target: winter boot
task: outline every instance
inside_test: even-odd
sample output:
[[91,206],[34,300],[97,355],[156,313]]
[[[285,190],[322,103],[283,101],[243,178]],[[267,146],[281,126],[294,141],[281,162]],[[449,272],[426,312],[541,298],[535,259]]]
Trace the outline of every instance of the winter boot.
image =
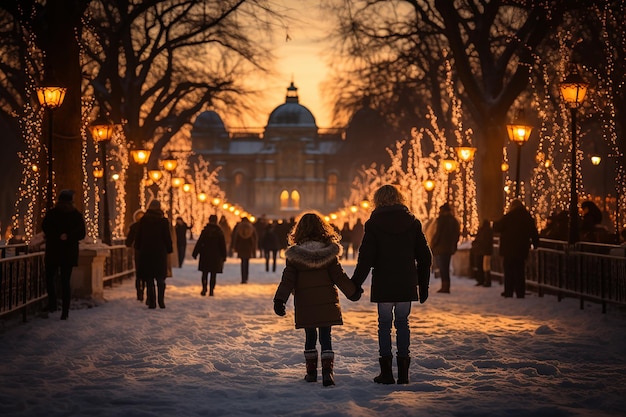
[[164,308],[165,308],[164,300],[165,288],[166,290],[165,278],[161,279],[158,279],[157,282],[158,302],[159,307],[163,309]]
[[334,352],[329,350],[325,350],[327,351],[322,351],[321,355],[322,371],[323,382],[323,386],[335,385],[334,378],[333,367],[334,369]]
[[400,384],[409,384],[409,373],[408,373],[410,362],[410,357],[407,356],[405,357],[398,356],[397,359],[398,374],[397,383]]
[[484,271],[485,277],[483,285],[485,287],[491,287],[491,275],[490,271]]
[[379,360],[381,371],[379,375],[374,378],[375,383],[388,384],[394,384],[395,380],[393,375],[392,368],[393,356],[385,356],[379,358]]
[[304,353],[306,364],[306,374],[304,378],[307,382],[317,382],[317,371],[318,357],[318,353],[317,349],[312,349],[310,350],[305,350]]
[[202,287],[201,295],[204,296],[206,295],[207,291],[207,284],[208,282],[206,277],[202,277],[201,279]]

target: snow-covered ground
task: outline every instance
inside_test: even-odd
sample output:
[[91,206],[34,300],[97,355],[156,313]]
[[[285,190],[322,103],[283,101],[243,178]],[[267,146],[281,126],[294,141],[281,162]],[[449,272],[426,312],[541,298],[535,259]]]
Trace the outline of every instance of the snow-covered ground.
[[[105,291],[106,303],[95,308],[70,311],[69,320],[33,318],[27,323],[5,326],[0,333],[0,416],[380,416],[624,416],[626,411],[626,311],[613,307],[603,316],[599,305],[589,304],[581,311],[577,300],[569,299],[559,303],[554,296],[504,299],[497,283],[491,288],[475,287],[471,280],[453,277],[452,294],[437,294],[438,280],[431,280],[431,296],[425,305],[415,304],[411,315],[412,360],[409,385],[378,385],[371,380],[378,372],[376,305],[369,302],[369,278],[362,299],[355,304],[341,296],[345,325],[333,327],[333,345],[336,355],[334,388],[304,381],[304,332],[293,328],[293,304],[290,298],[287,317],[274,316],[271,302],[284,264],[281,259],[277,273],[265,273],[263,260],[252,260],[249,284],[240,284],[238,259],[230,258],[218,281],[215,297],[201,297],[197,261],[189,259],[168,281],[165,309],[150,310],[134,297],[134,286],[130,279]],[[355,261],[345,261],[343,266],[351,276]]]

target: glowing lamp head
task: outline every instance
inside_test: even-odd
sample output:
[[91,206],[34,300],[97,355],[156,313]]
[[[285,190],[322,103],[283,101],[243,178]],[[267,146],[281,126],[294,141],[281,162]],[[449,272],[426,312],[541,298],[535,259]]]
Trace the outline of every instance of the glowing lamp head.
[[530,124],[525,118],[523,110],[519,110],[516,115],[515,120],[507,125],[507,131],[509,140],[515,143],[520,146],[527,142],[529,138],[533,128]]
[[206,202],[208,198],[208,195],[206,193],[202,192],[200,192],[197,196],[198,201],[202,203]]
[[571,108],[576,108],[581,105],[586,95],[589,84],[580,76],[576,68],[574,68],[559,85],[560,92],[563,99],[569,106]]
[[601,163],[601,157],[598,155],[592,155],[590,159],[591,159],[592,164],[597,166],[598,165]]
[[49,85],[45,85],[36,88],[37,95],[40,105],[47,109],[53,110],[61,106],[64,100],[67,89],[63,87]]
[[442,162],[444,170],[448,173],[454,172],[458,168],[458,164],[455,160],[451,159],[446,159],[442,161]]
[[177,160],[172,158],[170,158],[162,160],[163,167],[166,171],[171,172],[175,170],[177,166]]
[[506,172],[509,168],[509,164],[505,162],[504,161],[501,165],[501,170],[502,172]]
[[100,115],[89,127],[91,133],[93,138],[97,142],[106,142],[110,141],[113,136],[115,127],[114,123],[105,117]]
[[435,185],[435,181],[428,179],[423,182],[423,185],[425,189],[427,192],[431,192],[434,189]]
[[476,148],[468,146],[461,146],[456,148],[456,151],[459,158],[460,159],[465,162],[472,160],[476,151]]
[[156,183],[157,182],[162,178],[163,174],[160,170],[149,170],[148,173],[148,175],[152,181]]
[[148,160],[150,155],[150,151],[148,150],[140,149],[136,149],[131,151],[131,155],[135,163],[142,165],[146,164]]

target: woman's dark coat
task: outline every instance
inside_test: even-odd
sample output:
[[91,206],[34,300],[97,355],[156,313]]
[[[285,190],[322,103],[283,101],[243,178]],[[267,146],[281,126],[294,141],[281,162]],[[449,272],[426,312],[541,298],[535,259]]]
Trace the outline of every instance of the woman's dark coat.
[[[84,220],[82,214],[70,203],[59,202],[56,206],[50,209],[44,218],[42,224],[42,230],[45,236],[45,261],[54,263],[60,266],[77,266],[79,255],[79,241],[85,238],[86,234],[86,229]],[[66,240],[61,239],[62,234],[67,236]]]
[[224,264],[227,257],[227,251],[224,233],[219,225],[210,223],[206,225],[196,243],[192,253],[194,259],[199,255],[198,271],[214,273],[222,273]]
[[432,254],[436,256],[439,255],[451,255],[455,253],[457,249],[457,245],[460,235],[460,225],[458,221],[450,211],[441,212],[436,221],[436,228],[431,243]]
[[136,256],[137,261],[136,266],[138,276],[143,279],[164,278],[167,276],[167,262],[168,254],[173,253],[173,244],[168,220],[163,215],[162,210],[148,209],[145,214],[138,222],[137,233],[135,238],[134,247],[137,251]]
[[522,206],[510,211],[501,218],[498,222],[494,223],[494,232],[500,233],[499,255],[503,257],[508,257],[521,259],[525,259],[528,255],[530,249],[531,241],[536,248],[539,243],[539,238],[537,229],[534,220],[528,211]]
[[235,226],[232,236],[232,243],[231,245],[234,251],[237,252],[238,257],[245,259],[254,258],[256,253],[258,241],[258,237],[254,225],[247,220],[243,220]]
[[280,239],[276,231],[276,227],[273,225],[266,226],[260,241],[260,248],[266,251],[278,251],[280,248]]
[[483,256],[488,256],[492,255],[493,249],[493,230],[488,221],[481,225],[478,230],[475,238],[472,243],[472,251],[474,255]]
[[345,273],[338,260],[340,248],[336,243],[326,244],[319,242],[309,241],[302,244],[290,246],[285,252],[286,260],[286,266],[283,272],[281,280],[273,300],[287,301],[291,293],[294,293],[295,323],[295,328],[322,327],[343,324],[338,295],[337,286],[347,296],[353,296],[357,288]]
[[352,278],[356,285],[361,286],[372,268],[371,302],[402,302],[418,300],[417,285],[427,287],[429,284],[432,255],[422,229],[421,222],[412,215],[406,206],[400,205],[377,207],[372,213],[370,218],[365,224],[365,232],[359,252],[357,265]]

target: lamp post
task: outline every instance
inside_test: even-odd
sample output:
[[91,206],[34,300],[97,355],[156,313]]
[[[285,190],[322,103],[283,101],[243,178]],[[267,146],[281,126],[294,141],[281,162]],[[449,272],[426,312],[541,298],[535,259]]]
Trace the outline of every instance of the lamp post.
[[532,127],[525,119],[523,110],[519,110],[516,115],[515,120],[507,125],[507,131],[509,140],[517,145],[517,155],[516,178],[516,184],[515,195],[518,199],[520,195],[520,176],[521,154],[521,147],[527,142],[532,131]]
[[463,185],[463,219],[462,236],[465,240],[468,235],[468,229],[467,224],[468,220],[467,211],[467,163],[473,159],[476,148],[466,145],[455,148],[459,158],[463,163],[463,175],[462,179]]
[[143,211],[145,208],[145,181],[147,174],[146,167],[151,151],[144,149],[134,149],[130,151],[130,153],[132,158],[135,163],[142,167],[142,175],[139,188],[140,198],[140,207]]
[[101,238],[102,242],[108,245],[111,245],[111,240],[110,217],[107,190],[107,182],[108,180],[107,175],[106,146],[111,140],[115,126],[111,121],[101,116],[92,123],[89,127],[93,138],[98,144],[101,152],[103,185],[102,192],[103,222],[103,228],[101,234]]
[[67,89],[63,87],[57,86],[51,83],[45,83],[41,86],[36,88],[37,95],[40,105],[46,109],[48,113],[48,118],[49,124],[48,128],[47,159],[47,177],[46,200],[46,205],[47,211],[54,206],[53,197],[53,129],[54,125],[53,120],[53,111],[62,105]]
[[443,167],[447,174],[447,183],[446,198],[446,202],[450,202],[450,191],[451,187],[450,180],[450,174],[455,171],[456,171],[458,167],[458,163],[453,159],[445,159],[443,160],[442,161]]
[[435,181],[431,180],[432,179],[428,179],[422,182],[425,190],[427,193],[427,215],[430,216],[430,214],[432,207],[432,192],[435,186]]
[[578,199],[576,186],[577,166],[576,122],[577,110],[584,99],[587,91],[588,85],[578,73],[575,67],[560,84],[560,92],[563,99],[570,108],[571,116],[571,168],[570,191],[569,222],[568,244],[574,244],[579,240],[578,219]]
[[174,222],[173,221],[173,191],[174,187],[173,185],[174,171],[178,164],[177,160],[170,155],[168,158],[162,160],[163,167],[170,175],[170,184],[169,195],[170,199],[169,210],[169,215],[168,215],[170,223]]

